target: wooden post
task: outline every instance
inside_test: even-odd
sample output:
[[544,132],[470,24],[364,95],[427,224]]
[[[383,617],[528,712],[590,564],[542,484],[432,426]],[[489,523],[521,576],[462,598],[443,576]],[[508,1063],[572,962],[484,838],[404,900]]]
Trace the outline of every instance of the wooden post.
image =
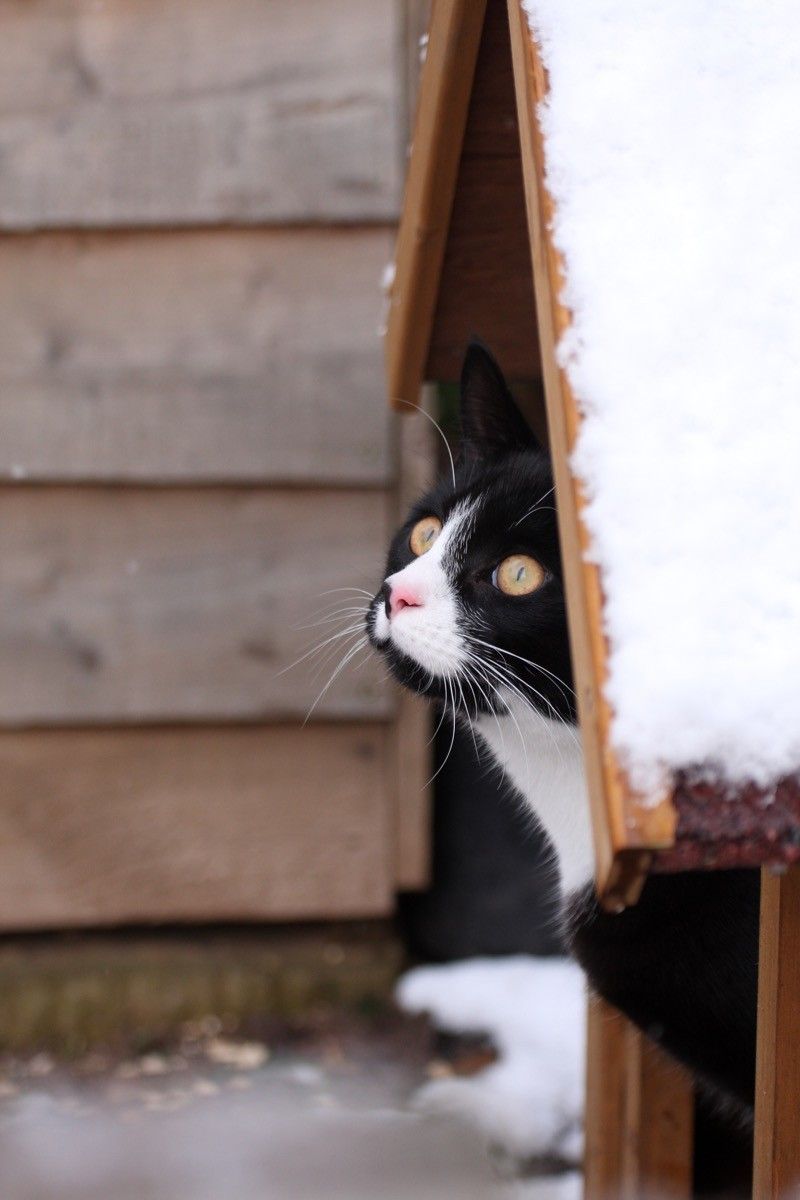
[[591,997],[589,1011],[586,1117],[585,1200],[688,1200],[692,1193],[693,1131],[693,1091],[690,1076],[615,1008],[596,997]]
[[762,873],[755,1130],[754,1159],[754,1200],[785,1200],[800,1195],[800,867],[794,867],[780,877],[766,869]]

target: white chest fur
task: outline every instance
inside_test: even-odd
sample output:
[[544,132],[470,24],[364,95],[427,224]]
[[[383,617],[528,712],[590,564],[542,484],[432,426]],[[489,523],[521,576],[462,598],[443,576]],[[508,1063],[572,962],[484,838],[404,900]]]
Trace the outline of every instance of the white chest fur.
[[575,727],[545,717],[508,697],[509,714],[479,717],[473,725],[490,749],[493,757],[533,812],[552,842],[556,853],[563,891],[568,893],[586,884],[592,878],[594,867],[590,819],[579,733]]

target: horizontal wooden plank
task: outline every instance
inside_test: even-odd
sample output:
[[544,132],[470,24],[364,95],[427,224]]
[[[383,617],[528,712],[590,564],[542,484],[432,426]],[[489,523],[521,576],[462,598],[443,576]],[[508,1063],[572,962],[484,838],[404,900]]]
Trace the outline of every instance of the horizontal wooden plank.
[[[307,647],[336,629],[334,623],[299,629],[322,610],[354,603],[349,592],[322,595],[328,588],[377,586],[385,553],[388,497],[360,492],[274,492],[244,489],[32,489],[0,488],[3,518],[0,524],[0,722],[7,724],[285,718],[305,715],[337,659],[316,675],[311,661],[279,675]],[[376,656],[368,655],[362,669],[344,671],[316,710],[318,716],[383,718],[391,709]]]
[[249,481],[377,484],[391,476],[389,416],[378,401],[382,388],[381,346],[376,333],[382,301],[377,280],[391,250],[387,231],[343,229],[83,236],[52,234],[0,239],[0,477],[38,480]]
[[37,731],[0,734],[0,771],[4,783],[0,812],[0,928],[4,930],[113,924],[123,922],[357,917],[387,913],[391,905],[390,823],[385,781],[386,731],[380,726],[343,725],[334,727],[182,730]]
[[4,61],[0,92],[0,226],[10,229],[69,226],[386,219],[396,216],[399,197],[398,125],[401,92],[396,47],[396,7],[393,0],[141,0],[30,0],[0,0]]

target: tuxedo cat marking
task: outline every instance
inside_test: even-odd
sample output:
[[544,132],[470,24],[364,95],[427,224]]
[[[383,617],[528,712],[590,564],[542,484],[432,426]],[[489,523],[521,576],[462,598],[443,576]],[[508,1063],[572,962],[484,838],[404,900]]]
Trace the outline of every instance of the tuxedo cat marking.
[[[413,508],[390,548],[385,582],[370,609],[367,626],[370,639],[403,684],[440,702],[469,722],[546,830],[555,849],[564,888],[571,890],[589,881],[592,874],[591,834],[573,696],[550,461],[518,412],[492,356],[476,342],[466,352],[462,396],[463,445],[457,471]],[[516,558],[522,571],[531,558],[538,573],[529,591],[510,579],[498,586],[497,569]],[[431,539],[420,554],[411,549],[412,536],[427,519],[434,522]]]
[[592,887],[593,859],[589,814],[575,709],[551,465],[514,403],[497,365],[482,344],[473,341],[466,354],[461,383],[462,451],[451,475],[415,504],[390,545],[384,581],[367,612],[367,635],[401,684],[438,702],[453,719],[468,723],[545,829],[554,848],[565,898],[565,928],[570,946],[597,991],[619,1007],[733,1104],[746,1120],[752,1109],[757,965],[758,876],[752,872],[663,876],[648,880],[639,905],[617,917],[600,912]]

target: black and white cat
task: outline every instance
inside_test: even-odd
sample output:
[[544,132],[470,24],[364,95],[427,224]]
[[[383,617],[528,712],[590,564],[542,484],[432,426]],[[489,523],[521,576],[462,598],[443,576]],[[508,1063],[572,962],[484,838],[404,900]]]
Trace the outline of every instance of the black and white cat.
[[461,384],[462,451],[451,475],[416,503],[391,544],[384,581],[367,612],[367,634],[401,684],[438,702],[473,729],[544,828],[555,850],[564,896],[564,922],[568,943],[597,991],[619,1007],[730,1102],[746,1120],[753,1108],[758,905],[758,873],[743,871],[652,877],[637,906],[617,916],[601,912],[594,897],[591,830],[573,691],[552,475],[549,459],[520,414],[495,361],[481,343],[473,342],[466,353]]

